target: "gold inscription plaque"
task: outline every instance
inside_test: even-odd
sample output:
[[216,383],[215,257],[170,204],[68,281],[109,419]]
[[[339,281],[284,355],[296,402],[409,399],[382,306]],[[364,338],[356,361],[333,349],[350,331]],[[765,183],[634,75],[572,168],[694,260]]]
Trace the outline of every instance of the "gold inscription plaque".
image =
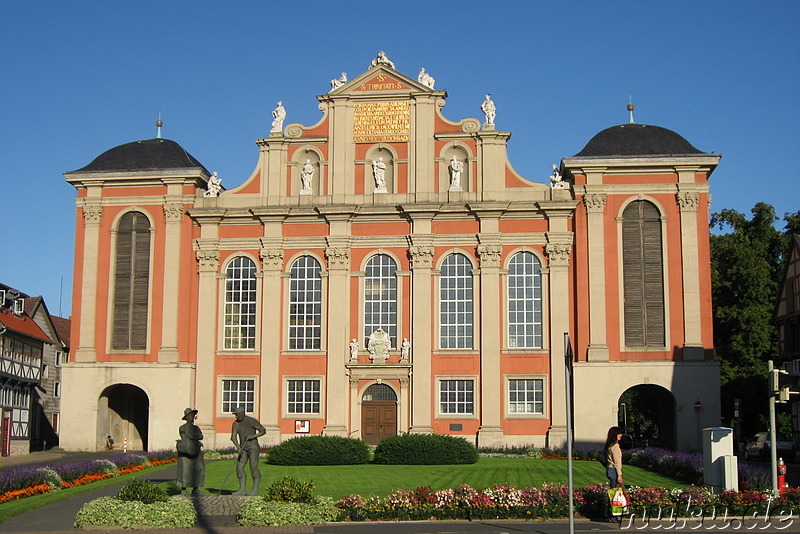
[[385,102],[355,102],[354,107],[354,141],[358,143],[379,142],[406,142],[409,138],[409,102],[402,102],[389,101]]

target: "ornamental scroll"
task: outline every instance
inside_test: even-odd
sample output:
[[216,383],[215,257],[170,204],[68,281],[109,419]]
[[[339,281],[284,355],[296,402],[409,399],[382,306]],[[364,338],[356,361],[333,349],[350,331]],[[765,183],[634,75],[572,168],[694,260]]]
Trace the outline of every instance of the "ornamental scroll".
[[407,142],[409,138],[410,125],[409,120],[409,101],[383,101],[381,102],[355,102],[354,107],[353,134],[355,143],[390,142]]

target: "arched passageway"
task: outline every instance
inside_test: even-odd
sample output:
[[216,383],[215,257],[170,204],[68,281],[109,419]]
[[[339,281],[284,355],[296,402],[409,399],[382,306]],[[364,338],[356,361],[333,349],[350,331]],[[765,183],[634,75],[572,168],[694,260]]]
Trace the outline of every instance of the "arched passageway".
[[619,424],[633,439],[633,446],[643,445],[656,446],[674,450],[676,442],[676,429],[675,398],[670,391],[660,386],[651,384],[640,384],[627,389],[620,397],[618,401],[619,415]]
[[115,448],[121,448],[126,438],[128,450],[147,450],[149,417],[149,399],[146,393],[139,387],[129,384],[116,384],[106,388],[101,394],[98,400],[97,434],[96,438],[98,450],[104,449],[107,435],[111,435],[116,445]]

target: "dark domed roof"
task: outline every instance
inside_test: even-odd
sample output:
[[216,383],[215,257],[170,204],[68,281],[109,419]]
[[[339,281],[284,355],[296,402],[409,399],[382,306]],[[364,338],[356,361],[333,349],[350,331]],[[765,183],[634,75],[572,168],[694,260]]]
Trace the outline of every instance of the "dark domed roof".
[[74,172],[99,171],[136,171],[162,169],[200,168],[208,173],[204,166],[188,153],[176,142],[166,139],[157,138],[124,144],[108,150],[96,158],[88,165]]
[[685,138],[673,131],[662,127],[640,124],[624,124],[605,129],[594,136],[575,157],[620,156],[686,155],[691,154],[705,154],[691,145]]

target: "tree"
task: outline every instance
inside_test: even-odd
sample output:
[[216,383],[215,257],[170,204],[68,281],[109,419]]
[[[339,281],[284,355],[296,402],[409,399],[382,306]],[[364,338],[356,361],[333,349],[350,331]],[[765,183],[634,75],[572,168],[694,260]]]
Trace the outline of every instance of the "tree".
[[752,219],[730,208],[711,215],[711,228],[729,232],[711,235],[712,279],[712,298],[714,310],[714,335],[721,371],[723,420],[731,420],[734,398],[741,399],[744,434],[755,432],[759,414],[765,413],[767,400],[766,377],[767,360],[778,358],[778,330],[772,322],[773,311],[791,233],[800,230],[800,211],[784,215],[785,233],[774,227],[777,220],[774,208],[767,203],[757,203],[751,211]]

